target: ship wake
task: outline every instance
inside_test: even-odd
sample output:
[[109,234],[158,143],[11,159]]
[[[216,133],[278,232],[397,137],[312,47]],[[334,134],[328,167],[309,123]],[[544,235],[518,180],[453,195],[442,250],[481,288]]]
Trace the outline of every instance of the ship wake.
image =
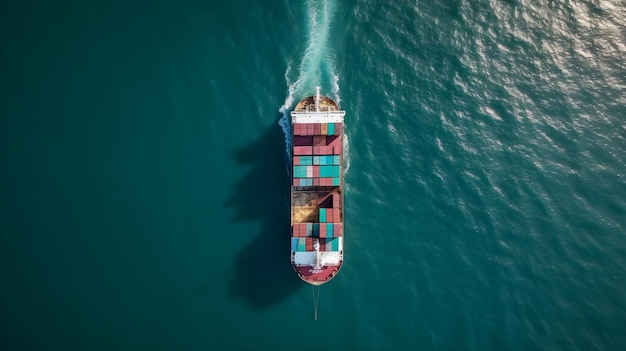
[[308,28],[307,47],[297,67],[296,72],[292,72],[293,61],[288,61],[285,77],[288,89],[288,94],[279,110],[282,116],[278,123],[282,128],[285,135],[286,154],[291,161],[291,148],[292,144],[291,133],[290,113],[296,103],[295,96],[299,99],[314,94],[316,86],[321,86],[322,92],[331,90],[333,98],[338,105],[340,101],[339,88],[339,77],[335,72],[334,55],[335,51],[330,48],[328,43],[331,30],[332,19],[336,6],[332,0],[320,1],[308,0],[305,5],[305,13],[308,17]]

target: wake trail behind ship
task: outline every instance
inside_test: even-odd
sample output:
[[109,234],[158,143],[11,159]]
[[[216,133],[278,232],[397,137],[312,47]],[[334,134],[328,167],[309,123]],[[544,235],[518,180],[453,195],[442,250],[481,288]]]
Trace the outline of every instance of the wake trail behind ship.
[[286,150],[287,156],[291,161],[292,135],[290,119],[290,113],[294,106],[294,98],[300,99],[314,94],[316,86],[321,86],[323,91],[331,91],[336,102],[339,103],[339,77],[335,73],[333,56],[335,52],[328,47],[328,42],[332,19],[335,9],[335,4],[331,1],[318,1],[308,0],[306,4],[305,12],[308,17],[307,47],[297,68],[297,78],[292,79],[292,61],[289,61],[285,74],[288,90],[288,94],[279,110],[282,116],[278,123],[282,128],[285,136]]

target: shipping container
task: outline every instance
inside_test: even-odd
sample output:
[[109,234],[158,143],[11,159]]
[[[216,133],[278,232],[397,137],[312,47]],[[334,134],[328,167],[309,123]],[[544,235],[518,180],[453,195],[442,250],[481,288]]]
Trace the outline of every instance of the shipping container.
[[320,183],[319,178],[313,178],[313,186],[320,186]]
[[301,252],[305,251],[306,247],[306,243],[305,238],[301,238],[303,237],[299,238],[298,239],[298,251]]
[[331,176],[334,177],[339,177],[340,173],[340,166],[331,166],[332,168],[332,172]]
[[335,124],[333,123],[329,123],[327,129],[327,135],[335,135]]
[[314,135],[321,135],[321,124],[319,123],[315,123],[314,126]]
[[333,160],[332,164],[335,165],[340,165],[340,156],[338,155],[332,156],[333,158]]
[[331,252],[332,250],[332,241],[328,241],[327,239],[325,246],[326,246],[326,250],[325,251],[327,252]]
[[312,123],[308,123],[307,126],[307,135],[312,135],[316,134],[314,132],[314,124]]
[[337,237],[342,236],[341,224],[339,223],[334,223],[333,226],[333,232],[335,237]]
[[294,155],[312,155],[313,151],[313,147],[311,146],[294,146]]
[[300,156],[299,165],[308,166],[308,165],[312,165],[312,157],[314,156]]
[[321,132],[320,134],[325,136],[328,135],[328,124],[326,123],[322,123],[321,126]]
[[292,238],[291,241],[291,251],[298,251],[298,238]]
[[306,223],[306,236],[308,237],[312,236],[313,232],[313,224],[311,223]]
[[320,208],[319,211],[319,221],[320,223],[324,223],[326,222],[327,210],[326,208]]
[[343,134],[343,123],[335,123],[335,135],[339,135]]
[[334,208],[333,211],[332,222],[338,223],[341,222],[341,212],[339,208]]
[[325,223],[320,226],[320,233],[319,237],[322,238],[326,238],[327,236],[327,223]]
[[315,178],[319,178],[320,176],[320,166],[312,166],[314,167],[313,170],[313,177]]
[[328,238],[332,238],[334,236],[333,227],[333,223],[325,223],[326,229],[326,237]]
[[299,226],[297,224],[293,224],[295,225],[292,225],[292,236],[297,237],[299,236]]
[[319,230],[320,224],[318,223],[313,223],[313,232],[312,236],[315,237],[319,237]]
[[326,208],[326,218],[327,218],[326,222],[332,222],[334,212],[332,208],[328,208],[327,210]]
[[339,186],[340,184],[340,178],[336,177],[332,179],[334,180],[333,181],[332,185],[335,186]]
[[320,165],[320,156],[313,156],[313,165]]

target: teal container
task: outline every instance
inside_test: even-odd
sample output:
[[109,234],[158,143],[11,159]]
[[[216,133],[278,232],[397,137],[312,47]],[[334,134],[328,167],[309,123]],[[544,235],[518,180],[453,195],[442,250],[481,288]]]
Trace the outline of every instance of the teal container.
[[311,156],[300,156],[300,165],[306,166],[308,165],[312,165],[313,161],[313,157]]
[[311,223],[306,223],[306,236],[308,237],[312,236],[313,230],[313,224]]
[[336,155],[337,156],[331,156],[333,157],[333,161],[332,164],[335,165],[339,165],[340,163],[340,156]]
[[332,250],[335,251],[339,251],[339,241],[336,237],[334,240],[333,238],[332,245]]
[[313,164],[316,165],[320,165],[320,156],[313,156]]
[[326,236],[330,238],[334,236],[333,229],[333,223],[326,223]]
[[327,135],[334,135],[334,123],[328,123],[328,131]]
[[313,231],[312,236],[315,237],[319,237],[319,225],[321,224],[317,223],[313,223]]
[[319,216],[321,224],[326,222],[327,213],[325,208],[320,208],[319,211]]
[[340,166],[332,166],[332,174],[329,176],[334,177],[339,177],[340,173]]
[[333,178],[333,186],[339,186],[340,184],[340,178]]
[[319,156],[320,160],[320,165],[325,165],[329,164],[327,162],[326,156]]

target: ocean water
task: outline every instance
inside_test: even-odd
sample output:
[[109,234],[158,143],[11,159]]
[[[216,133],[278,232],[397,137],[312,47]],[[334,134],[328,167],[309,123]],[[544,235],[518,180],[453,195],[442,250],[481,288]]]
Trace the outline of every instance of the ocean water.
[[[486,0],[468,1],[166,1],[140,3],[116,1],[2,2],[0,17],[0,350],[626,350],[626,2],[619,0],[593,1]],[[313,317],[313,290],[297,279],[289,264],[289,160],[286,116],[299,98],[312,94],[317,84],[345,108],[349,151],[346,175],[345,265],[335,279],[321,288],[317,322]]]

